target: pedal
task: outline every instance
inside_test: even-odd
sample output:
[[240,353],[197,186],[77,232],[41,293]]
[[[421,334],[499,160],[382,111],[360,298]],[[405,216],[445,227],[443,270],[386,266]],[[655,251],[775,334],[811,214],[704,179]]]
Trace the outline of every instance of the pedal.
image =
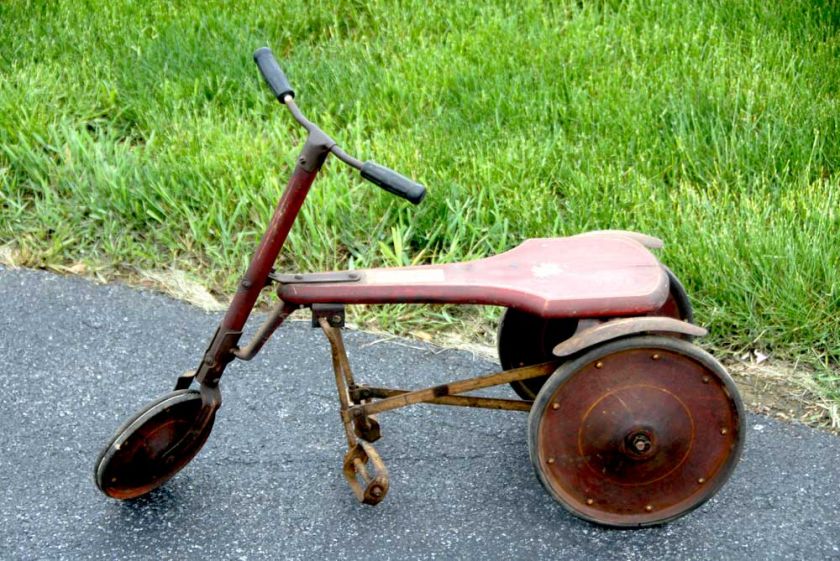
[[[344,459],[343,472],[348,483],[358,500],[364,504],[375,505],[382,501],[386,496],[389,486],[389,479],[387,470],[379,454],[371,444],[360,440],[356,445],[349,449]],[[367,470],[370,465],[371,471]]]

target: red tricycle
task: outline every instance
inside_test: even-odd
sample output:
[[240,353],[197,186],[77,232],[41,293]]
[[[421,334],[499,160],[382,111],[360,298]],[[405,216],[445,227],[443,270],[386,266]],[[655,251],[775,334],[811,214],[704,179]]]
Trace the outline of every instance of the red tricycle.
[[[598,231],[569,237],[530,239],[505,253],[465,263],[298,274],[279,273],[272,268],[311,186],[329,154],[359,171],[364,179],[417,205],[425,195],[424,187],[387,168],[351,157],[298,109],[293,90],[268,47],[257,50],[253,59],[273,92],[308,133],[294,171],[247,270],[197,369],[178,377],[174,390],[146,406],[121,426],[99,456],[95,469],[95,483],[104,494],[117,499],[135,499],[162,485],[193,459],[209,436],[221,401],[219,382],[230,361],[252,359],[288,316],[306,308],[329,342],[347,448],[342,471],[358,500],[372,506],[383,500],[389,489],[388,469],[372,443],[381,437],[379,413],[419,403],[527,412],[530,459],[540,482],[557,501],[580,518],[608,526],[647,526],[668,522],[694,509],[715,494],[730,476],[739,458],[744,438],[744,410],[735,385],[722,364],[690,341],[707,332],[692,323],[692,309],[682,283],[649,251],[663,245],[657,238],[627,231]],[[373,387],[357,383],[346,354],[342,334],[346,304],[487,304],[505,308],[498,332],[498,352],[502,371],[420,389]],[[240,346],[243,329],[262,291],[272,286],[280,299],[248,343]],[[518,398],[485,397],[471,392],[502,384],[510,384]]]

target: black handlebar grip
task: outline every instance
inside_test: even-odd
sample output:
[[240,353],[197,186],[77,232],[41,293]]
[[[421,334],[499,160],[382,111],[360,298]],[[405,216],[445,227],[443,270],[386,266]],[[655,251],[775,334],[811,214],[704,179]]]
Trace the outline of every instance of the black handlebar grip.
[[405,199],[416,205],[422,201],[426,193],[425,188],[421,185],[394,171],[373,162],[365,162],[361,168],[361,176],[372,183],[389,192]]
[[254,60],[267,83],[279,101],[284,104],[284,97],[289,94],[293,99],[295,95],[285,75],[279,66],[270,48],[264,47],[254,52]]

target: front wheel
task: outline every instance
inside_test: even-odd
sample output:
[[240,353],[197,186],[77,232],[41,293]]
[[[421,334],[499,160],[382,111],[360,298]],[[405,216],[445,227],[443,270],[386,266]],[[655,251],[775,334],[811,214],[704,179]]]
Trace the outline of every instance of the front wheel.
[[169,393],[145,406],[121,426],[100,454],[95,464],[94,477],[97,487],[107,496],[123,500],[138,498],[162,485],[190,462],[203,446],[211,432],[217,405],[206,404],[200,392],[192,389],[181,389]]

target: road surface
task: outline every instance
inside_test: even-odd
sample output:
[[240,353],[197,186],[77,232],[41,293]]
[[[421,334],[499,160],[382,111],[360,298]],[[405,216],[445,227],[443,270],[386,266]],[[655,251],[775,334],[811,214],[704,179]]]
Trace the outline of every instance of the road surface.
[[[639,559],[840,559],[840,437],[749,414],[746,448],[734,476],[716,497],[688,516],[666,526],[641,530],[603,529],[570,516],[545,493],[532,472],[525,439],[525,413],[418,406],[380,415],[384,436],[377,446],[391,472],[391,492],[376,509],[356,504],[340,473],[343,445],[327,345],[322,333],[299,321],[282,327],[255,361],[232,365],[223,379],[224,402],[208,445],[182,473],[148,498],[125,504],[105,498],[94,487],[91,469],[100,448],[129,413],[171,388],[177,374],[195,366],[219,318],[159,294],[34,271],[0,269],[0,559],[179,559],[328,559],[332,560],[495,559]],[[361,382],[415,387],[493,371],[497,365],[466,353],[403,340],[385,341],[373,334],[349,332],[346,337],[353,368]]]

